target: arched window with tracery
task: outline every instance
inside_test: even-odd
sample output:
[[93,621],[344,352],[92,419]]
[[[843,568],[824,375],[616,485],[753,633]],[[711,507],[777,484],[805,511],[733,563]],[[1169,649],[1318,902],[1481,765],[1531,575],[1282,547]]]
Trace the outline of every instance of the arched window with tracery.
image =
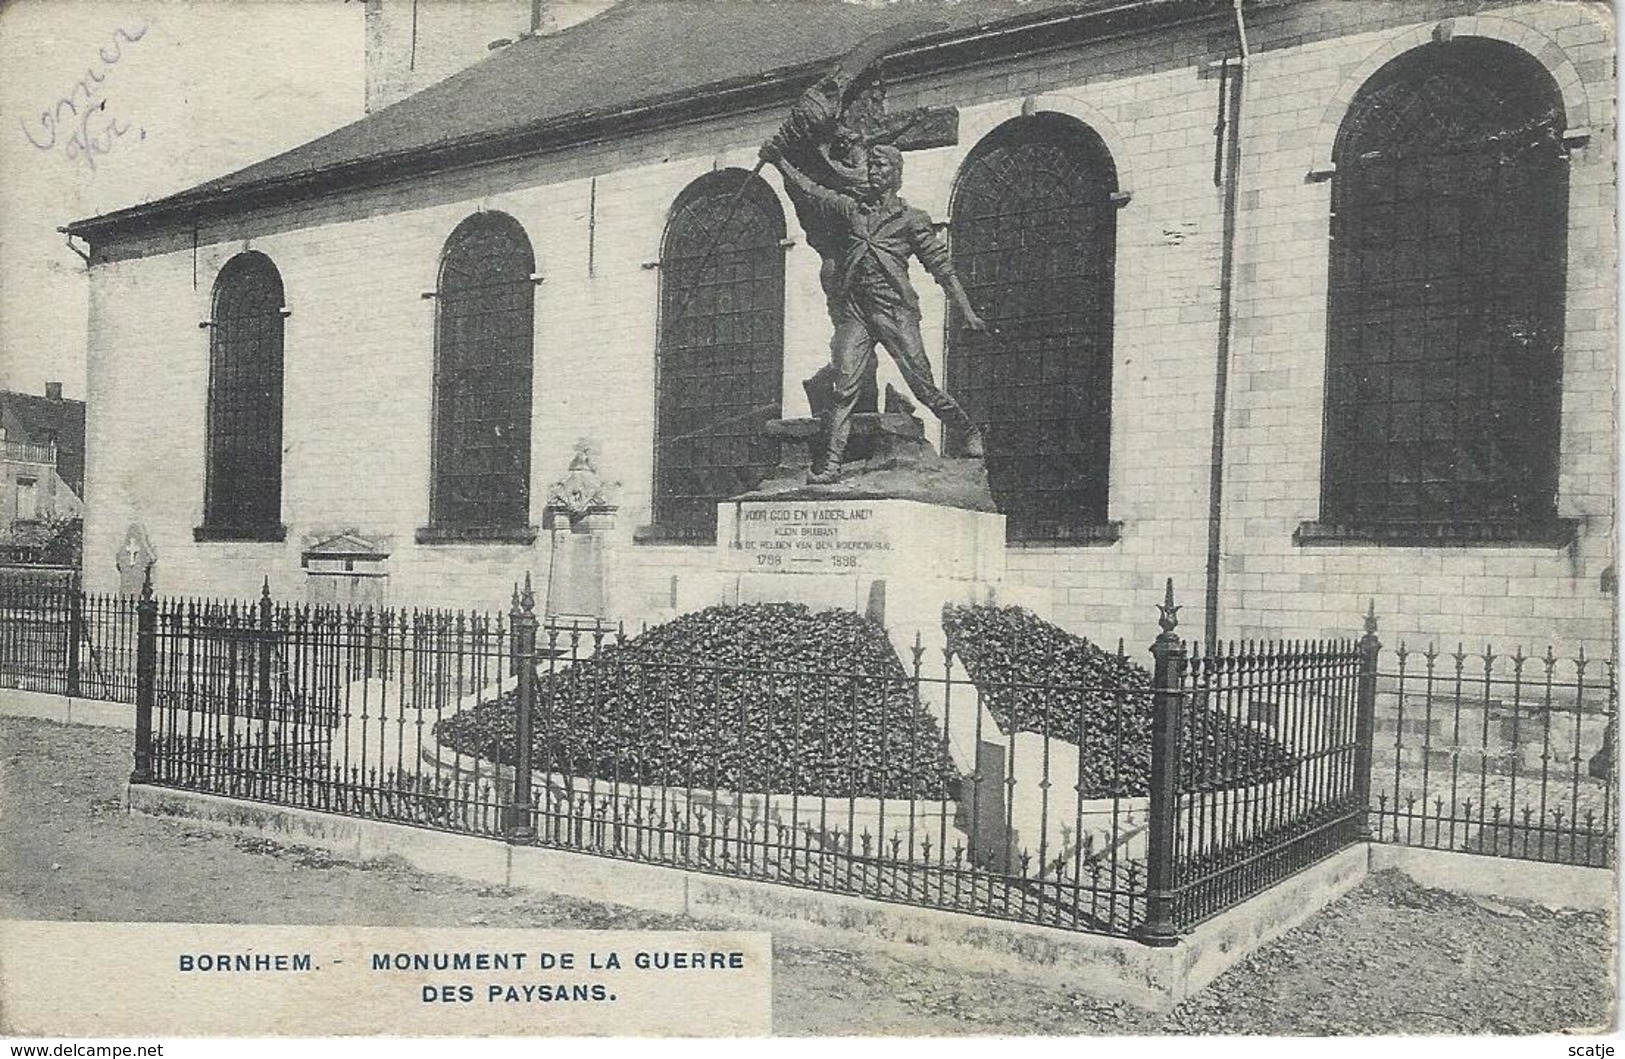
[[781,417],[783,370],[785,217],[776,196],[767,182],[741,169],[722,169],[695,180],[677,197],[668,219],[660,260],[661,287],[655,442],[654,529],[658,537],[712,541],[716,531],[717,502],[755,487],[778,460],[776,445],[763,433],[767,422]]
[[529,239],[516,219],[500,212],[481,212],[463,221],[451,234],[444,249],[437,288],[431,535],[497,537],[527,532],[529,518],[530,456],[534,346],[534,256]]
[[278,270],[266,255],[252,251],[233,256],[222,269],[213,288],[210,337],[204,524],[197,530],[199,539],[282,539],[281,506],[284,340],[284,287]]
[[1465,536],[1489,540],[1519,536],[1556,518],[1568,192],[1561,96],[1552,78],[1533,57],[1505,43],[1481,38],[1459,38],[1415,48],[1382,67],[1359,91],[1340,127],[1334,149],[1321,523],[1397,541]]
[[971,333],[954,314],[950,324],[946,374],[948,387],[984,431],[989,482],[1011,540],[1062,542],[1098,538],[1107,525],[1110,464],[1117,172],[1110,154],[1098,135],[1084,123],[1059,113],[1041,113],[1005,122],[977,143],[960,169],[951,204],[951,251],[955,268],[977,309],[997,328],[998,334]]

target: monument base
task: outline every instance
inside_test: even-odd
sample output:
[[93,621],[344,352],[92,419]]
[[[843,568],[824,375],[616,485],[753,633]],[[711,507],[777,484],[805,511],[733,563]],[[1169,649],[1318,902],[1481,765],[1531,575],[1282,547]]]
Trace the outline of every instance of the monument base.
[[[890,578],[896,580],[962,581],[990,585],[1004,578],[1004,515],[907,498],[866,496],[847,482],[825,486],[801,486],[794,491],[818,490],[811,496],[766,495],[762,489],[718,505],[718,567],[725,571],[784,577]],[[795,579],[784,583],[785,591],[799,591],[803,586]]]
[[1005,518],[999,514],[899,498],[873,499],[852,495],[763,499],[754,494],[719,503],[717,558],[721,603],[800,602],[814,609],[850,609],[867,615],[884,627],[904,660],[917,637],[939,667],[944,637],[941,621],[944,605],[993,603],[1005,572]]
[[[836,486],[796,488],[769,499],[759,491],[719,504],[717,558],[722,603],[798,602],[812,609],[846,609],[862,613],[883,627],[905,671],[912,671],[918,647],[920,704],[943,727],[949,755],[963,774],[1001,775],[1005,770],[1005,751],[996,741],[997,723],[981,704],[974,686],[957,662],[945,673],[946,640],[941,618],[945,605],[994,604],[1005,573],[1005,517],[998,513],[899,497],[865,498],[844,481]],[[975,799],[976,820],[964,819],[960,824],[975,837],[977,857],[998,864],[1009,847],[1004,787],[996,782],[987,788],[997,794]]]

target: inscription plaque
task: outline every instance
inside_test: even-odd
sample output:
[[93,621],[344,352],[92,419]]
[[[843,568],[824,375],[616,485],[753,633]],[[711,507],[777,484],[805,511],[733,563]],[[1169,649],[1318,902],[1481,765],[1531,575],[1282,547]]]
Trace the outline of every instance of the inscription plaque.
[[794,573],[861,573],[887,569],[898,556],[889,520],[882,517],[874,502],[843,500],[805,500],[740,504],[733,535],[726,543],[727,563],[731,569]]

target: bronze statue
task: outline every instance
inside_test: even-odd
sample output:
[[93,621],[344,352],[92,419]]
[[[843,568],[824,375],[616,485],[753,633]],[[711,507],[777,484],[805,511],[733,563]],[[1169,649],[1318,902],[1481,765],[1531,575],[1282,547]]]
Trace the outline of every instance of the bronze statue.
[[821,279],[833,327],[831,362],[835,373],[833,405],[827,425],[827,447],[823,465],[808,480],[815,485],[838,481],[854,408],[864,384],[874,370],[876,344],[884,344],[916,398],[944,422],[963,432],[965,455],[980,457],[983,447],[981,434],[958,403],[935,384],[921,334],[918,298],[909,280],[908,259],[915,256],[945,291],[970,330],[989,330],[971,305],[929,216],[897,196],[902,177],[902,152],[890,141],[900,133],[886,126],[882,85],[872,74],[860,80],[836,71],[807,90],[779,131],[762,146],[761,157],[778,168],[809,243],[821,256]]

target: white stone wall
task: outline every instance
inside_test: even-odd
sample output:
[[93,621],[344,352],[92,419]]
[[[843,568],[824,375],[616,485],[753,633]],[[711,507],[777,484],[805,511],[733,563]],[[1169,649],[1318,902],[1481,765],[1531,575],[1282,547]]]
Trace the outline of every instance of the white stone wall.
[[1502,40],[1529,51],[1546,66],[1563,92],[1569,128],[1592,133],[1570,162],[1569,256],[1558,515],[1581,521],[1574,547],[1483,547],[1296,546],[1292,530],[1318,517],[1325,352],[1330,181],[1308,179],[1329,164],[1332,139],[1355,92],[1384,62],[1433,38],[1441,18],[1256,54],[1248,70],[1238,268],[1240,278],[1225,464],[1221,631],[1238,637],[1351,635],[1373,600],[1386,642],[1517,645],[1606,653],[1613,640],[1614,597],[1602,590],[1602,573],[1614,563],[1615,437],[1615,164],[1612,14],[1600,5],[1550,3],[1507,7],[1449,20],[1447,32]]
[[[502,606],[516,577],[547,578],[547,534],[534,545],[416,545],[412,532],[427,521],[434,302],[426,299],[448,233],[474,209],[504,209],[527,229],[544,282],[537,288],[532,519],[582,434],[601,442],[605,473],[624,482],[611,560],[616,609],[635,620],[684,600],[685,573],[712,565],[711,548],[633,542],[650,511],[658,270],[653,270],[669,205],[688,182],[719,165],[748,166],[778,112],[326,199],[307,207],[200,228],[195,264],[190,231],[114,248],[93,271],[86,572],[93,587],[116,584],[113,555],[132,521],[152,534],[162,592],[243,594],[267,576],[278,595],[302,595],[298,553],[306,538],[344,528],[390,540],[393,602]],[[1612,601],[1598,585],[1613,556],[1613,51],[1602,9],[1563,3],[1519,5],[1455,23],[1455,32],[1513,33],[1544,61],[1575,72],[1567,91],[1585,101],[1592,138],[1573,163],[1561,514],[1584,519],[1575,549],[1297,547],[1291,531],[1318,513],[1329,185],[1305,179],[1376,55],[1423,40],[1457,5],[1322,2],[1262,10],[1247,78],[1223,521],[1221,636],[1352,635],[1373,597],[1387,636],[1609,642]],[[1110,516],[1124,525],[1114,545],[1011,548],[1003,594],[1101,642],[1125,636],[1132,652],[1150,644],[1165,577],[1177,581],[1183,629],[1202,630],[1223,194],[1213,183],[1216,80],[1201,73],[1233,38],[1228,19],[1140,38],[1121,38],[892,88],[894,106],[954,102],[962,108],[960,144],[908,156],[905,195],[942,220],[958,167],[980,137],[1027,106],[1076,115],[1104,138],[1131,199],[1119,212]],[[194,544],[190,531],[201,521],[208,300],[215,275],[234,252],[265,251],[281,270],[287,295],[283,519],[290,531],[283,544]],[[800,382],[826,359],[828,335],[814,254],[799,242],[787,251],[785,411],[801,411]],[[929,350],[941,372],[944,300],[918,268]],[[882,380],[902,384],[884,358]]]

